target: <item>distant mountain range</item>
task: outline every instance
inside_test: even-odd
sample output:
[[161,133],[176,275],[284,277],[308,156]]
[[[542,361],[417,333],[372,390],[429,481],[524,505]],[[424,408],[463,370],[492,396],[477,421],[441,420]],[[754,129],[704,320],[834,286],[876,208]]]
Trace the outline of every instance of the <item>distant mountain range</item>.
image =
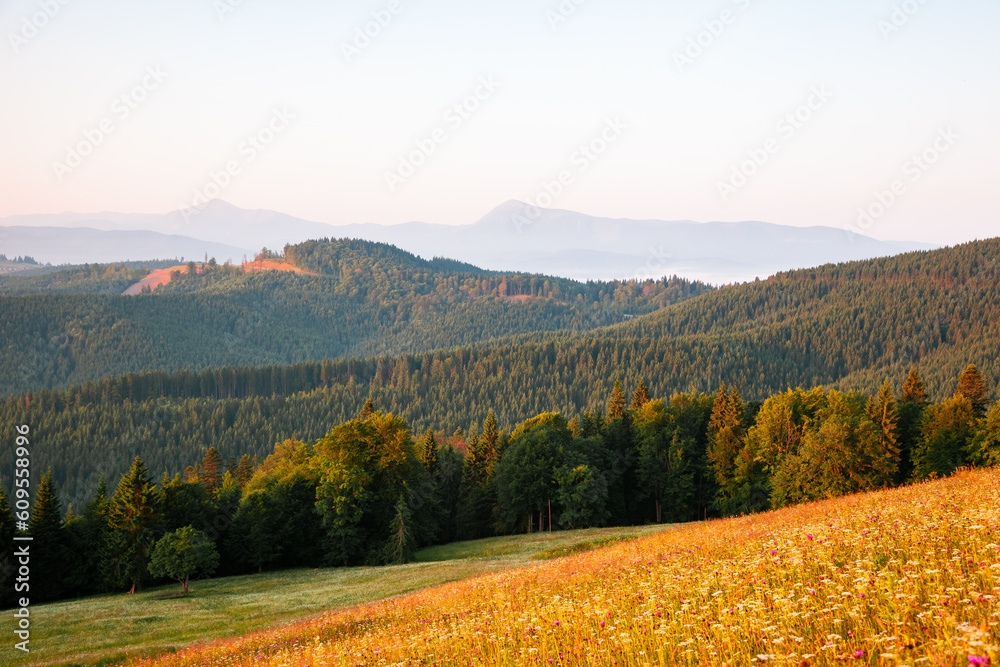
[[393,225],[359,224],[336,226],[303,220],[277,212],[243,210],[216,199],[200,211],[188,210],[165,214],[75,213],[17,216],[0,219],[0,252],[10,255],[26,254],[52,264],[209,257],[238,262],[265,247],[279,250],[286,244],[321,238],[354,238],[388,243],[428,259],[438,256],[464,261],[486,269],[529,272],[585,280],[606,280],[676,275],[718,284],[748,281],[780,271],[871,258],[933,248],[932,244],[881,241],[831,227],[792,227],[753,221],[731,223],[598,218],[566,210],[538,209],[517,201],[506,202],[473,224],[457,226],[416,222]]

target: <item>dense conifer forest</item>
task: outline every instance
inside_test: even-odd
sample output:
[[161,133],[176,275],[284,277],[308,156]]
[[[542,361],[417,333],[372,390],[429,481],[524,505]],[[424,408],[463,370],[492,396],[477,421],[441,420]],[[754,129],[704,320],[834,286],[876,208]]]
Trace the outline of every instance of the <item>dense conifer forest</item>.
[[[135,266],[87,267],[35,277],[35,287],[2,297],[6,364],[32,357],[30,345],[44,343],[50,379],[92,375],[96,380],[11,395],[0,403],[0,424],[31,426],[31,477],[15,485],[16,449],[0,449],[0,543],[8,544],[18,502],[33,497],[32,531],[64,564],[68,554],[84,554],[69,572],[53,563],[43,599],[141,586],[154,580],[147,567],[155,542],[189,525],[204,533],[219,556],[219,574],[286,567],[406,561],[420,545],[554,526],[558,528],[678,521],[745,513],[948,474],[962,466],[1000,464],[1000,407],[995,406],[1000,340],[1000,239],[935,251],[779,274],[767,280],[715,289],[677,279],[644,283],[587,283],[485,272],[442,259],[426,262],[385,245],[322,241],[285,248],[285,259],[315,275],[250,272],[224,266],[189,267],[156,293],[125,298],[113,292],[145,271]],[[214,366],[216,358],[247,357],[256,337],[294,357],[339,340],[340,351],[449,342],[443,349],[270,365]],[[183,342],[166,350],[195,370],[155,370],[146,334]],[[199,329],[197,312],[240,333],[231,346]],[[132,356],[150,368],[110,377],[104,361]]]
[[709,286],[677,278],[644,282],[582,283],[544,276],[488,272],[447,259],[425,261],[386,244],[328,239],[285,248],[288,262],[319,275],[255,271],[209,263],[202,268],[191,262],[155,293],[123,298],[119,293],[147,273],[132,265],[89,266],[42,276],[0,277],[0,395],[71,385],[129,372],[215,368],[240,364],[287,364],[301,361],[421,352],[542,331],[581,331],[616,323],[710,291]]
[[[26,521],[34,541],[32,598],[41,601],[108,591],[137,590],[162,579],[162,569],[151,565],[163,544],[182,538],[199,542],[214,573],[233,574],[280,568],[409,562],[419,547],[456,540],[539,530],[684,521],[745,514],[947,475],[962,467],[1000,465],[1000,403],[991,406],[990,389],[974,364],[959,375],[951,398],[932,404],[919,373],[911,371],[896,391],[886,382],[874,396],[819,388],[788,390],[759,403],[745,403],[737,387],[722,386],[712,394],[674,394],[668,401],[651,398],[642,379],[630,393],[616,381],[603,408],[568,417],[555,412],[542,413],[506,431],[491,413],[465,431],[414,433],[407,421],[366,402],[358,414],[314,440],[291,438],[280,443],[263,459],[246,454],[226,460],[214,445],[174,475],[165,472],[158,484],[142,457],[136,456],[113,488],[102,476],[92,497],[65,514],[59,486],[50,470],[39,479],[31,511],[17,509],[30,494],[20,483],[9,496],[0,493],[0,579],[9,573],[15,521]],[[11,592],[5,587],[0,606],[12,604]]]
[[[482,422],[491,409],[501,424],[512,425],[550,410],[572,415],[602,407],[615,378],[644,379],[652,395],[713,392],[721,382],[736,386],[748,400],[763,400],[790,387],[823,386],[844,391],[877,392],[887,377],[901,381],[913,367],[920,371],[932,401],[950,397],[957,375],[973,360],[991,387],[1000,377],[1000,288],[995,257],[1000,256],[1000,241],[992,240],[931,252],[782,274],[768,280],[721,289],[619,325],[582,333],[533,335],[420,354],[170,373],[149,371],[91,382],[66,389],[10,397],[0,404],[0,420],[7,424],[28,423],[45,436],[35,454],[39,470],[51,467],[65,497],[77,505],[95,491],[99,474],[120,475],[139,454],[156,473],[179,470],[210,445],[232,460],[246,453],[263,458],[276,443],[296,436],[310,442],[357,414],[368,398],[417,429],[453,430]],[[9,486],[11,452],[0,450],[0,481]],[[254,281],[260,276],[233,272],[229,280]],[[191,281],[211,284],[219,278],[195,273]],[[324,264],[313,257],[312,266],[321,271]],[[357,272],[349,268],[344,272],[350,281]]]

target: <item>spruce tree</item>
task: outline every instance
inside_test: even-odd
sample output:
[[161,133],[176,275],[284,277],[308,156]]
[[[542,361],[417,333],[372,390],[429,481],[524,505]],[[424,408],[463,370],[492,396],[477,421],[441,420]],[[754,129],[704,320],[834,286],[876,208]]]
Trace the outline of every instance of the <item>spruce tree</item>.
[[154,541],[154,531],[158,517],[158,509],[156,505],[156,493],[141,458],[136,457],[128,473],[122,477],[115,494],[108,505],[109,531],[105,547],[105,574],[109,584],[116,589],[130,588],[132,593],[139,589],[149,576],[147,567],[150,550]]
[[232,519],[232,524],[223,545],[234,561],[259,573],[267,566],[275,564],[286,549],[284,545],[275,538],[279,530],[279,511],[269,493],[263,489],[251,493],[243,499]]
[[714,504],[718,510],[725,514],[736,513],[737,481],[737,458],[743,449],[746,432],[743,424],[745,410],[740,394],[735,387],[730,394],[723,383],[715,398],[709,423],[707,459],[714,475],[718,490]]
[[243,454],[238,463],[234,477],[236,481],[241,487],[246,485],[250,480],[254,473],[254,465],[249,454]]
[[891,459],[898,465],[899,457],[899,449],[897,441],[897,424],[898,420],[896,403],[890,386],[887,381],[882,387],[877,397],[870,400],[866,407],[867,416],[874,424],[878,430],[878,449]]
[[58,492],[50,469],[41,479],[36,494],[28,531],[33,540],[32,545],[31,568],[33,574],[31,584],[32,598],[39,602],[57,599],[65,593],[64,576],[64,567],[66,560],[66,537]]
[[484,453],[484,470],[487,480],[492,479],[497,462],[501,452],[500,431],[495,417],[491,409],[484,421],[480,438],[480,448]]
[[647,391],[644,379],[640,378],[639,383],[633,394],[632,403],[631,401],[630,409],[637,410],[641,408],[650,400]]
[[428,429],[423,440],[421,454],[421,458],[431,476],[435,475],[438,471],[437,450],[437,444],[433,430]]
[[710,441],[725,427],[729,395],[725,383],[722,383],[717,393],[713,403],[713,407],[709,423],[709,435]]
[[107,504],[109,500],[107,483],[103,473],[99,476],[98,487],[95,496],[92,502],[102,510],[106,510]]
[[411,532],[410,527],[412,519],[411,513],[403,495],[401,494],[395,506],[394,514],[389,526],[389,537],[383,550],[383,561],[388,564],[404,564],[415,560],[416,544]]
[[901,403],[908,403],[927,404],[927,399],[924,382],[916,369],[911,369],[907,378],[904,383],[899,401]]
[[485,467],[484,454],[481,450],[476,427],[474,424],[465,440],[466,446],[465,471],[466,475],[466,486],[470,488],[478,486],[485,481]]
[[105,590],[100,575],[108,527],[107,511],[109,502],[106,483],[103,474],[99,480],[97,494],[85,506],[82,515],[66,521],[66,527],[68,550],[72,557],[66,565],[66,580],[70,595],[76,596],[91,595]]
[[978,421],[971,401],[963,394],[957,392],[954,397],[940,404],[929,406],[922,421],[921,436],[914,447],[913,456],[913,476],[917,479],[948,475],[967,463],[969,448],[975,433],[975,426]]
[[895,483],[900,484],[911,478],[913,474],[912,456],[914,448],[921,436],[921,423],[928,404],[924,383],[916,369],[912,369],[903,385],[897,408],[897,443],[899,450],[899,468]]
[[975,415],[979,418],[985,417],[986,409],[988,404],[987,393],[987,389],[983,378],[975,364],[970,364],[961,374],[957,385],[956,395],[961,395],[966,397],[972,405]]
[[221,484],[223,468],[221,458],[216,448],[212,446],[208,450],[204,456],[200,466],[198,477],[201,483],[210,495],[215,496]]
[[375,412],[375,408],[371,398],[367,398],[365,403],[362,409],[356,418],[362,421],[366,420]]
[[609,420],[621,419],[625,413],[625,398],[620,380],[616,380],[610,397],[608,401],[607,410]]

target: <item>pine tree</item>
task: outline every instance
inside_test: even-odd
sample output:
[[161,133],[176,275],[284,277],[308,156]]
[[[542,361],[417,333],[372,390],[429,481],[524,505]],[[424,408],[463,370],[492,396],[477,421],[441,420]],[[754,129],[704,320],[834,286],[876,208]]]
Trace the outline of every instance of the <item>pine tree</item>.
[[64,578],[64,565],[66,561],[66,538],[58,492],[50,470],[41,478],[36,495],[28,530],[33,540],[31,561],[33,598],[42,601],[56,599],[65,593]]
[[959,379],[956,394],[964,396],[969,400],[977,417],[981,418],[985,415],[988,402],[986,385],[982,376],[978,370],[975,364],[970,364],[962,373]]
[[151,483],[142,458],[136,457],[129,471],[121,480],[108,508],[109,522],[109,532],[106,544],[106,576],[110,585],[120,589],[130,586],[133,593],[140,588],[148,576],[147,566],[149,553],[153,543],[155,525],[158,517],[155,489]]
[[222,464],[220,455],[214,446],[211,446],[204,456],[200,466],[198,477],[201,483],[210,495],[216,495],[221,483],[222,477]]
[[362,409],[356,418],[362,421],[366,420],[375,412],[375,408],[371,398],[367,398],[365,403]]
[[433,430],[428,429],[424,436],[421,454],[421,459],[429,472],[432,476],[436,474],[438,470],[437,449],[437,444]]
[[640,378],[639,383],[633,394],[632,403],[631,401],[630,409],[637,410],[641,408],[650,400],[647,391],[644,379]]
[[609,421],[622,418],[625,413],[625,398],[620,380],[616,380],[613,389],[611,396],[608,401],[607,410]]

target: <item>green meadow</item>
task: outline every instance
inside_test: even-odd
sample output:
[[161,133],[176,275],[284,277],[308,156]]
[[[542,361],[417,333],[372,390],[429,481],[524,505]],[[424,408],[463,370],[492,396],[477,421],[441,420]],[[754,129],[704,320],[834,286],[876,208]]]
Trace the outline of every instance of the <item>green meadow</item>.
[[124,594],[106,595],[31,607],[31,652],[27,656],[13,649],[13,640],[0,650],[3,665],[112,665],[129,658],[175,651],[190,644],[239,635],[411,592],[422,588],[580,552],[665,529],[661,526],[579,530],[492,538],[431,547],[417,553],[417,562],[402,566],[302,569],[192,582],[190,597],[179,597],[180,585],[152,588],[133,595]]

